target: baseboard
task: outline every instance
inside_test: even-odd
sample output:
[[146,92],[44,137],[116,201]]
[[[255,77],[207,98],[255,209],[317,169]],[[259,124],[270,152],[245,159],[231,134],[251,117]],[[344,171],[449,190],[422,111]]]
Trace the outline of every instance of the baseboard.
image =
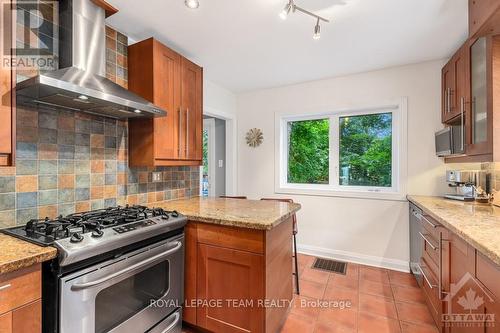
[[389,269],[404,272],[409,272],[409,262],[401,260],[380,257],[372,256],[351,252],[330,249],[307,245],[303,245],[297,244],[297,249],[299,253],[320,257],[324,258],[333,259],[350,262],[371,266]]

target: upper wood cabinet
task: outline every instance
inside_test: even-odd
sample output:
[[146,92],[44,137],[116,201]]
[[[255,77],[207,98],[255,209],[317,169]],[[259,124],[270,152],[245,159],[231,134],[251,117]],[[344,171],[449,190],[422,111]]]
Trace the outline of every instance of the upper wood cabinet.
[[134,119],[129,121],[129,165],[134,166],[162,166],[185,165],[200,165],[202,158],[202,107],[203,73],[202,68],[193,63],[154,39],[151,38],[128,47],[129,89],[167,111],[167,116],[147,119]]
[[485,36],[489,34],[496,34],[500,33],[500,0],[469,0],[469,37],[476,38],[476,37]]
[[[15,86],[16,78],[14,69],[8,66],[0,65],[0,166],[9,166],[14,164],[14,157],[15,151],[14,147],[15,141]],[[1,33],[7,40],[3,41],[4,45],[12,44],[16,41],[12,38],[13,34],[14,19],[10,22],[6,22],[2,23],[2,27],[6,31]],[[11,2],[10,1],[0,0],[0,5],[3,6]],[[10,18],[7,14],[3,16],[6,20]],[[11,56],[14,56],[12,49],[11,50]]]
[[498,87],[500,83],[500,35],[489,36],[468,40],[443,68],[442,73],[442,121],[447,125],[464,125],[465,156],[446,158],[446,162],[484,162],[500,160],[500,132],[494,130],[500,125],[496,125],[500,118],[500,91]]

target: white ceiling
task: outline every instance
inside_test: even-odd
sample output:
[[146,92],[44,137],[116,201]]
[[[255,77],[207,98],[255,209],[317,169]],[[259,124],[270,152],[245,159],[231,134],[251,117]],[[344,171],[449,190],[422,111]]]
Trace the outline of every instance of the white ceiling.
[[449,57],[465,39],[467,34],[467,0],[296,0],[296,4],[331,19],[331,23],[322,25],[321,40],[312,40],[315,19],[298,13],[292,15],[284,22],[278,16],[287,0],[201,0],[199,9],[191,10],[184,6],[184,0],[108,0],[119,9],[119,13],[107,19],[110,24],[137,41],[153,36],[204,67],[206,78],[234,92],[239,92],[283,85],[413,63]]

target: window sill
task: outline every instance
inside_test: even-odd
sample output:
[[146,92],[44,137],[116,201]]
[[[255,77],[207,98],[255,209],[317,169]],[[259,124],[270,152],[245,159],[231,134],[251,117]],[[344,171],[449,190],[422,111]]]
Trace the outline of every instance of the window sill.
[[337,197],[345,198],[368,199],[374,200],[395,201],[407,201],[405,194],[398,192],[384,192],[358,191],[338,190],[315,188],[308,188],[286,187],[275,188],[275,193],[280,194],[304,195],[309,196]]

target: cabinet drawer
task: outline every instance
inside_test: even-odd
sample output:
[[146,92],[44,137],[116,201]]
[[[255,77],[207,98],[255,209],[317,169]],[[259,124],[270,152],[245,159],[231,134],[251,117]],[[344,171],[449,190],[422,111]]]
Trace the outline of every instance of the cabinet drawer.
[[439,260],[435,261],[434,260],[429,254],[428,252],[424,251],[422,254],[421,265],[425,266],[426,269],[431,272],[433,276],[438,277],[439,275],[440,269],[439,264]]
[[423,257],[420,264],[423,277],[423,282],[422,287],[428,307],[436,324],[436,325],[440,326],[440,319],[442,311],[442,302],[440,296],[439,280],[437,276],[430,267],[434,265],[429,263],[428,259]]
[[41,298],[41,270],[39,264],[21,270],[5,274],[0,277],[0,299],[2,300],[0,303],[0,313],[3,313],[32,302]]
[[423,252],[427,254],[429,258],[433,261],[435,265],[439,266],[440,264],[440,254],[439,256],[440,248],[440,241],[435,239],[431,234],[426,231],[428,230],[423,230],[419,232],[421,239],[423,243]]
[[476,259],[476,278],[492,293],[495,298],[500,298],[500,285],[499,281],[500,273],[500,267],[481,254],[477,252]]
[[260,230],[236,228],[234,227],[221,226],[212,224],[198,223],[197,230],[197,236],[198,242],[210,245],[251,252],[260,254],[264,254],[264,246],[265,242],[264,235],[264,231]]
[[423,227],[424,227],[424,232],[430,234],[433,239],[439,240],[441,236],[441,232],[443,228],[440,223],[439,223],[434,219],[430,216],[425,214],[422,214],[420,221],[421,222]]

